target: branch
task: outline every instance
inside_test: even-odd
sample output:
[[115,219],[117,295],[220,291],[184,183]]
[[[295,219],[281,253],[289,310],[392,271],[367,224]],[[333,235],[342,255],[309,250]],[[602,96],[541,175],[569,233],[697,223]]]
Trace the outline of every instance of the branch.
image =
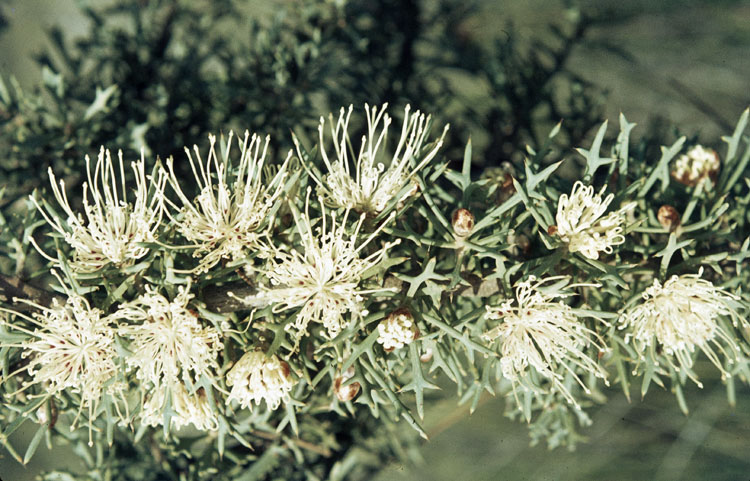
[[[225,314],[249,309],[248,305],[241,300],[258,294],[257,289],[244,283],[237,282],[219,286],[209,286],[203,289],[200,297],[209,311]],[[13,302],[13,298],[19,298],[26,299],[45,307],[51,306],[55,298],[61,303],[65,303],[65,297],[55,293],[35,287],[15,277],[10,277],[0,274],[0,302],[14,304],[13,308],[22,312],[34,311],[33,306]],[[464,297],[469,298],[488,297],[501,291],[496,280],[482,281],[477,277],[466,279],[471,286],[459,286],[454,290],[445,292],[454,297]],[[390,287],[402,288],[403,282],[392,275],[385,279],[385,286]]]
[[211,286],[207,287],[202,290],[202,299],[209,311],[220,313],[230,313],[242,310],[247,310],[248,306],[240,300],[257,294],[257,289],[245,283],[233,283],[220,286]]
[[26,299],[44,307],[48,307],[52,305],[54,299],[61,303],[65,303],[65,298],[59,294],[41,289],[33,286],[17,277],[11,277],[0,274],[0,302],[11,304],[16,311],[23,312],[31,312],[36,310],[33,306],[23,303],[14,302],[14,298]]
[[[202,300],[210,311],[224,314],[249,309],[248,304],[244,303],[241,299],[258,295],[257,289],[245,283],[232,283],[227,285],[206,287],[202,292]],[[465,298],[488,297],[502,291],[496,279],[483,281],[476,275],[465,279],[470,285],[457,286],[453,291],[447,290],[448,282],[435,282],[446,286],[445,294]],[[389,276],[385,278],[384,286],[389,288],[394,287],[402,290],[404,282],[394,276]]]
[[324,457],[329,457],[333,454],[329,448],[311,443],[298,438],[292,438],[273,433],[265,432],[266,431],[252,430],[250,434],[261,438],[273,441],[281,439],[292,443],[302,448],[318,454]]

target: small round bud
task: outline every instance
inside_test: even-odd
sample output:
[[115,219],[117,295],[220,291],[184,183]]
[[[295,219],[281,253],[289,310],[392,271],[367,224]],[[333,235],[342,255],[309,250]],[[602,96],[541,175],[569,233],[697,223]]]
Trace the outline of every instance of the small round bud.
[[523,253],[525,255],[529,254],[531,247],[531,241],[527,236],[523,234],[519,234],[516,238],[517,245]]
[[36,417],[39,424],[46,424],[49,420],[47,414],[47,409],[46,405],[42,405],[36,412]]
[[426,347],[423,352],[420,356],[419,358],[422,363],[426,363],[433,359],[433,349],[429,347]]
[[354,382],[344,385],[346,381],[354,376],[355,372],[354,367],[350,367],[339,376],[335,378],[333,387],[335,396],[342,402],[347,402],[353,400],[358,394],[361,388],[360,383]]
[[481,175],[481,179],[488,180],[491,187],[496,189],[495,199],[498,204],[502,203],[509,199],[515,191],[513,181],[515,173],[515,169],[510,162],[505,161],[498,167],[488,167]]
[[659,209],[657,214],[657,218],[660,224],[666,229],[671,232],[677,229],[680,224],[680,218],[679,214],[675,208],[670,205],[662,205]]
[[475,216],[467,209],[463,208],[459,208],[452,214],[452,226],[456,235],[460,237],[467,237],[471,232],[475,223]]

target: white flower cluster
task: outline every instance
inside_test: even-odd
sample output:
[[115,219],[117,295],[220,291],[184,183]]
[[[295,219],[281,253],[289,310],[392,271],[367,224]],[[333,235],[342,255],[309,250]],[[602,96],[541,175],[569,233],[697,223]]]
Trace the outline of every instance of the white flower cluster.
[[[67,301],[62,305],[55,299],[50,307],[45,307],[26,300],[18,299],[13,301],[28,304],[37,311],[30,317],[11,310],[0,308],[3,311],[24,319],[36,327],[32,330],[24,328],[16,323],[0,322],[0,324],[27,335],[27,339],[17,344],[3,342],[0,347],[19,347],[23,349],[21,358],[29,358],[28,365],[7,376],[12,377],[22,370],[26,370],[31,378],[14,395],[36,385],[44,386],[45,393],[40,396],[52,396],[64,391],[78,394],[81,400],[79,410],[73,425],[77,424],[79,416],[83,409],[87,409],[89,418],[89,445],[93,444],[92,425],[97,413],[97,408],[105,392],[113,396],[121,395],[125,385],[114,380],[117,373],[115,338],[115,332],[108,317],[102,316],[102,311],[91,307],[85,298],[66,289]],[[53,271],[54,275],[59,278],[57,273]]]
[[57,179],[50,167],[49,175],[54,195],[67,218],[63,223],[59,217],[52,217],[31,197],[40,212],[53,229],[63,236],[65,240],[75,251],[70,264],[73,269],[80,272],[93,272],[111,263],[119,267],[127,267],[144,256],[149,250],[140,243],[153,241],[155,233],[161,223],[163,195],[166,177],[161,169],[156,169],[155,176],[146,177],[143,153],[141,159],[131,164],[135,177],[135,204],[126,202],[127,195],[123,154],[118,152],[119,166],[115,167],[110,152],[102,147],[92,176],[90,157],[86,155],[87,180],[83,185],[83,205],[85,217],[72,211],[65,192],[65,181]]
[[185,386],[190,386],[195,389],[194,383],[204,376],[210,379],[218,367],[216,359],[223,346],[218,331],[211,327],[203,327],[196,316],[187,306],[192,296],[188,287],[180,286],[177,295],[170,301],[151,286],[146,286],[146,292],[133,301],[121,305],[114,316],[118,319],[128,321],[118,324],[118,334],[129,341],[130,354],[126,359],[126,366],[136,371],[136,378],[151,386],[149,399],[145,402],[141,415],[144,423],[153,425],[162,423],[164,419],[163,413],[169,397],[174,415],[171,422],[177,427],[192,422],[198,430],[217,425],[215,415],[210,409],[205,396],[199,396],[197,392],[190,393]]
[[628,329],[627,340],[632,338],[634,347],[644,357],[648,351],[652,357],[656,343],[662,348],[669,365],[677,371],[684,370],[696,383],[700,385],[691,369],[696,349],[700,349],[721,372],[723,377],[730,375],[720,360],[721,353],[729,364],[735,363],[741,354],[739,340],[720,322],[720,318],[730,318],[735,328],[741,323],[744,328],[748,326],[747,321],[739,316],[731,304],[737,297],[715,286],[711,282],[701,278],[703,272],[701,268],[698,274],[689,274],[671,277],[663,285],[657,280],[642,293],[643,301],[622,314],[619,329]]
[[162,388],[151,391],[150,395],[143,404],[141,415],[142,423],[154,427],[164,424],[165,416],[164,411],[167,405],[170,409],[170,426],[178,430],[191,423],[197,429],[203,431],[214,431],[218,429],[218,417],[211,407],[205,392],[201,389],[191,395],[182,383],[173,383]]
[[136,378],[156,386],[178,382],[188,383],[217,368],[216,357],[223,347],[219,333],[212,327],[202,327],[197,315],[188,308],[188,303],[193,296],[185,286],[179,286],[177,295],[171,300],[158,293],[156,289],[147,285],[146,292],[133,301],[121,304],[115,316],[127,322],[118,325],[118,334],[129,341],[129,348],[132,353],[127,360],[128,367],[136,370]]
[[194,200],[189,199],[183,192],[171,158],[167,162],[170,183],[182,203],[181,208],[167,200],[168,204],[179,211],[179,215],[171,218],[187,240],[196,243],[195,257],[204,256],[193,272],[200,274],[207,271],[223,258],[234,260],[245,256],[247,249],[261,249],[260,239],[269,223],[269,214],[283,192],[283,188],[291,153],[273,176],[264,175],[264,164],[269,142],[269,137],[263,142],[259,136],[250,134],[246,131],[243,139],[237,139],[240,151],[236,174],[229,161],[233,143],[233,132],[229,134],[226,144],[221,146],[221,160],[215,149],[216,136],[209,136],[210,148],[207,160],[203,162],[198,147],[194,145],[195,161],[189,149],[185,149],[200,192]]
[[[52,210],[37,206],[47,221],[73,249],[72,271],[90,274],[110,264],[120,268],[129,267],[148,253],[148,243],[162,242],[156,237],[165,213],[200,261],[189,273],[206,273],[223,259],[236,261],[255,254],[267,263],[261,273],[270,285],[260,285],[259,294],[275,313],[289,311],[294,317],[286,329],[295,332],[296,342],[307,332],[310,323],[320,323],[329,339],[365,314],[365,296],[385,289],[364,289],[359,285],[367,271],[381,262],[395,242],[372,247],[386,222],[362,235],[365,213],[381,212],[411,182],[415,174],[437,154],[442,138],[427,152],[422,152],[431,118],[406,110],[402,136],[386,171],[379,162],[390,121],[384,110],[367,108],[369,136],[363,143],[356,179],[341,180],[340,175],[349,169],[346,151],[348,120],[342,117],[334,130],[338,159],[328,180],[333,180],[333,190],[322,188],[321,217],[309,215],[309,189],[304,214],[292,207],[301,249],[284,244],[271,248],[268,236],[289,175],[291,152],[277,169],[265,165],[269,142],[247,132],[242,139],[230,133],[225,143],[210,135],[208,155],[203,159],[197,146],[185,152],[199,192],[190,199],[181,186],[180,173],[173,159],[155,167],[153,176],[146,176],[144,159],[131,163],[135,177],[134,202],[128,204],[123,155],[119,152],[119,166],[103,147],[94,168],[86,157],[88,180],[83,187],[84,216],[75,214],[68,202],[64,183],[50,171],[53,192],[66,217],[57,217]],[[88,307],[83,297],[71,295],[67,306],[43,311],[44,320],[27,319],[45,328],[25,332],[37,340],[19,346],[36,353],[29,369],[35,384],[49,385],[53,393],[67,388],[81,393],[85,404],[92,407],[116,372],[115,361],[122,356],[122,365],[139,381],[143,395],[140,418],[144,424],[159,425],[168,417],[177,428],[190,423],[201,429],[214,429],[218,421],[200,384],[216,381],[218,357],[224,347],[218,330],[203,325],[189,306],[192,295],[187,287],[179,287],[174,298],[167,298],[158,288],[146,282],[143,294],[121,304],[108,316]],[[294,385],[283,362],[255,351],[244,356],[228,374],[228,383],[234,386],[229,397],[245,407],[264,398],[274,410]],[[113,348],[116,335],[127,343],[125,355]],[[325,201],[346,208],[343,213],[325,211]],[[349,217],[351,207],[363,210],[356,222]],[[167,182],[173,188],[174,199],[164,193]],[[344,197],[357,200],[335,203]],[[123,382],[109,383],[126,388]],[[334,167],[325,154],[327,166]]]
[[258,406],[264,399],[269,409],[274,410],[278,408],[281,402],[287,400],[294,383],[290,375],[289,366],[275,355],[268,356],[259,350],[245,353],[242,357],[231,369],[226,375],[227,385],[232,387],[226,401],[228,405],[235,399],[242,408],[252,408],[253,401]]
[[[518,391],[538,395],[533,407],[562,403],[566,409],[580,408],[581,391],[587,394],[597,378],[607,384],[608,373],[599,363],[607,348],[599,334],[602,324],[615,331],[591,309],[574,309],[568,298],[599,284],[571,284],[571,276],[529,277],[516,283],[513,298],[480,309],[485,316],[477,322],[475,299],[470,310],[443,305],[438,313],[464,317],[448,327],[417,315],[434,331],[421,338],[415,317],[406,307],[397,308],[375,326],[367,322],[368,308],[386,311],[394,300],[381,299],[402,289],[383,280],[383,269],[402,259],[386,260],[399,239],[383,242],[380,237],[401,235],[420,245],[419,255],[432,256],[424,273],[393,276],[413,280],[405,298],[425,284],[425,294],[438,295],[444,286],[452,296],[491,266],[484,258],[498,258],[509,246],[499,240],[507,236],[527,251],[530,232],[482,234],[495,211],[477,220],[483,209],[465,190],[461,208],[449,205],[451,193],[438,189],[435,203],[427,203],[445,229],[431,229],[432,214],[417,208],[418,223],[398,231],[393,224],[406,200],[416,195],[423,170],[438,153],[446,133],[429,143],[430,117],[406,107],[397,145],[387,145],[391,119],[384,106],[365,106],[366,126],[360,143],[353,142],[349,130],[353,106],[329,117],[330,139],[326,137],[326,121],[321,117],[317,136],[325,173],[314,169],[295,138],[301,169],[290,153],[278,167],[266,163],[270,140],[245,132],[243,137],[209,138],[208,153],[186,148],[187,160],[182,167],[170,158],[147,176],[143,157],[132,164],[135,198],[129,203],[122,152],[117,164],[103,147],[94,167],[86,156],[87,180],[83,185],[83,215],[72,212],[63,182],[49,172],[53,193],[64,215],[34,201],[47,222],[70,245],[73,260],[47,258],[66,270],[71,283],[88,291],[106,284],[95,277],[106,277],[107,292],[98,294],[106,312],[91,307],[85,297],[62,284],[68,300],[46,307],[28,302],[39,312],[30,316],[5,309],[16,319],[0,323],[24,335],[0,337],[0,352],[17,347],[28,363],[11,375],[26,373],[18,394],[33,386],[40,397],[68,393],[88,411],[90,438],[96,416],[122,404],[140,409],[133,415],[118,416],[123,422],[178,430],[190,424],[202,431],[214,431],[234,409],[273,409],[303,405],[290,398],[299,378],[301,395],[322,380],[331,380],[333,410],[362,394],[361,402],[379,404],[369,384],[374,378],[383,389],[399,385],[400,368],[383,382],[372,369],[393,367],[395,359],[363,360],[377,342],[386,353],[409,346],[413,369],[435,357],[434,369],[446,359],[443,342],[460,341],[471,349],[494,355],[503,377],[509,381],[519,407]],[[688,376],[699,384],[692,367],[699,350],[727,377],[737,371],[747,349],[738,336],[750,334],[750,324],[738,314],[741,299],[701,278],[703,272],[674,277],[646,288],[639,303],[621,312],[618,325],[639,361]],[[580,181],[558,199],[555,223],[547,232],[559,238],[560,251],[597,259],[625,242],[625,229],[635,201],[610,209],[615,197]],[[234,272],[247,273],[253,294],[241,300],[262,318],[242,331],[206,324],[192,307],[191,286],[233,285]],[[719,172],[717,153],[697,146],[676,160],[672,177],[690,186]],[[663,227],[678,235],[680,218],[674,207],[663,205],[657,217]],[[511,195],[513,180],[509,173],[498,187],[506,201]],[[492,352],[463,336],[476,335],[475,320]],[[534,261],[508,269],[508,275],[544,265]],[[192,197],[181,178],[190,169],[196,193]],[[136,266],[154,244],[166,248]],[[223,343],[247,346],[239,359]],[[185,285],[171,286],[179,274],[190,274]],[[574,257],[568,256],[560,271],[576,267]],[[445,276],[445,264],[455,261],[454,276]],[[462,264],[463,252],[476,251],[477,257]],[[453,210],[450,225],[437,210]],[[410,307],[421,302],[392,296]],[[300,349],[303,337],[312,333],[314,337]],[[403,215],[403,226],[413,219]]]
[[38,327],[32,331],[15,324],[8,326],[30,336],[19,345],[24,349],[22,357],[30,359],[27,370],[32,379],[27,385],[44,384],[48,392],[53,395],[67,389],[81,396],[83,406],[93,409],[101,397],[106,383],[114,376],[117,367],[114,361],[116,354],[114,341],[115,333],[108,320],[99,309],[91,308],[86,299],[73,293],[69,293],[66,303],[62,306],[55,300],[50,308],[31,304],[39,310],[33,317],[21,316]]
[[[189,273],[206,273],[223,259],[238,260],[252,253],[267,258],[274,253],[265,240],[273,223],[271,216],[283,193],[292,154],[275,170],[265,164],[269,141],[246,131],[243,138],[237,138],[230,132],[226,142],[219,145],[215,136],[209,136],[210,146],[205,162],[197,146],[185,149],[199,192],[193,200],[184,193],[173,158],[167,160],[167,171],[158,164],[152,176],[145,176],[143,155],[132,166],[135,177],[135,203],[126,203],[126,188],[122,152],[119,153],[119,169],[115,168],[110,153],[102,148],[93,173],[87,156],[88,182],[84,184],[84,208],[86,219],[74,213],[68,203],[64,181],[57,181],[51,170],[50,175],[55,196],[67,217],[65,222],[37,205],[47,221],[74,250],[73,269],[82,272],[93,272],[111,263],[119,267],[127,267],[147,254],[145,243],[156,242],[155,235],[165,212],[185,239],[192,243],[193,255],[202,259]],[[416,190],[407,187],[417,173],[434,157],[442,144],[445,133],[424,153],[431,118],[406,108],[401,137],[387,167],[382,164],[390,121],[385,104],[381,109],[366,107],[368,134],[364,136],[355,168],[350,172],[348,127],[352,106],[346,115],[343,108],[336,124],[330,119],[337,160],[331,161],[323,148],[323,157],[329,172],[322,180],[312,175],[319,186],[321,198],[326,204],[376,216],[393,201],[402,201]],[[172,187],[178,201],[173,201],[164,193],[167,181]],[[233,167],[232,157],[235,144],[239,150],[239,162]],[[325,121],[321,121],[319,132],[322,144]],[[331,332],[338,330],[330,319]]]
[[685,154],[680,155],[675,161],[671,173],[672,177],[683,184],[691,186],[697,185],[700,180],[707,178],[714,178],[718,172],[720,167],[720,161],[717,153],[711,149],[707,149],[700,145],[696,145]]
[[564,303],[563,299],[572,295],[567,289],[577,286],[571,285],[561,288],[559,280],[566,286],[567,280],[563,277],[554,277],[538,280],[533,275],[516,285],[515,299],[508,300],[497,307],[487,306],[486,319],[501,320],[500,324],[484,334],[483,338],[488,341],[501,340],[501,367],[503,375],[513,383],[514,389],[519,382],[526,386],[524,382],[529,366],[551,383],[554,389],[560,393],[572,404],[578,404],[565,385],[566,374],[570,374],[588,394],[589,389],[580,379],[580,374],[590,374],[606,380],[607,373],[586,351],[605,349],[598,342],[598,335],[582,323],[571,307]]
[[384,320],[377,325],[378,335],[377,342],[381,344],[386,351],[392,351],[403,347],[413,342],[417,337],[418,333],[413,316],[409,310],[405,308],[400,308],[393,312]]
[[335,211],[330,213],[330,219],[323,206],[319,226],[314,229],[309,213],[309,191],[304,214],[293,210],[297,229],[301,238],[302,250],[277,251],[269,262],[270,266],[265,273],[271,285],[260,285],[260,297],[273,306],[273,312],[281,312],[299,308],[294,321],[286,325],[286,329],[297,331],[297,340],[306,334],[310,322],[322,323],[329,338],[333,338],[350,323],[367,314],[363,305],[363,294],[387,291],[383,289],[362,290],[359,286],[365,272],[382,261],[389,248],[398,243],[398,240],[387,244],[363,257],[359,254],[380,232],[382,225],[360,241],[360,231],[366,216],[360,216],[351,233],[347,233],[347,223],[350,211],[346,210],[339,222]]
[[570,252],[579,252],[590,259],[599,259],[600,252],[613,253],[613,246],[624,244],[623,226],[626,212],[634,208],[636,203],[630,203],[604,217],[603,216],[615,196],[611,193],[605,198],[601,198],[606,187],[596,195],[593,186],[586,186],[578,180],[574,185],[570,195],[562,194],[559,199],[556,220],[557,233],[563,242],[567,243]]
[[[218,357],[223,349],[221,334],[214,328],[202,325],[197,314],[188,307],[193,295],[189,293],[189,286],[180,286],[175,297],[170,300],[152,286],[146,285],[144,294],[131,301],[119,305],[116,311],[105,317],[100,310],[91,307],[86,299],[70,291],[58,277],[68,296],[65,305],[55,301],[50,309],[24,300],[39,312],[30,317],[8,309],[1,309],[38,327],[33,330],[5,321],[0,323],[28,336],[27,340],[16,343],[3,342],[0,347],[21,347],[23,358],[31,358],[29,363],[7,378],[26,370],[31,378],[16,393],[35,385],[44,386],[44,396],[55,395],[65,390],[80,395],[82,408],[88,408],[90,432],[97,413],[97,407],[104,393],[118,395],[127,409],[129,404],[125,396],[128,384],[116,378],[121,366],[127,367],[140,382],[141,400],[140,418],[143,425],[158,426],[168,420],[171,428],[179,429],[189,424],[200,430],[218,430],[218,414],[202,385],[206,382],[223,392],[216,380],[219,372]],[[244,409],[265,399],[269,409],[275,410],[286,399],[295,383],[288,365],[277,357],[256,350],[245,354],[226,375],[226,383],[233,388],[226,398],[227,405],[236,399]],[[127,350],[116,349],[115,342],[116,335],[127,341]],[[126,422],[130,417],[119,415]]]
[[348,130],[353,107],[346,110],[342,107],[338,118],[335,122],[331,114],[329,121],[334,150],[334,159],[330,159],[324,147],[325,119],[321,117],[318,130],[322,156],[328,172],[322,179],[312,176],[319,187],[318,193],[328,205],[353,210],[375,216],[386,209],[392,201],[401,202],[418,191],[416,184],[409,185],[415,175],[433,159],[442,145],[448,125],[429,152],[423,153],[423,148],[432,118],[417,111],[411,114],[409,105],[405,108],[401,137],[386,167],[386,156],[387,135],[392,119],[386,112],[387,104],[379,108],[366,105],[367,133],[362,137],[358,153],[354,162],[350,160],[352,145]]

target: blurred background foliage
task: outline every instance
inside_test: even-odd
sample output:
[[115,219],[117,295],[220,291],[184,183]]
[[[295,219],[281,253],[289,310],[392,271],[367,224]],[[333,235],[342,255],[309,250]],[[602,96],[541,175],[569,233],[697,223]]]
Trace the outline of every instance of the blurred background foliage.
[[[524,145],[534,143],[562,118],[559,158],[570,156],[603,118],[615,119],[620,110],[639,125],[633,133],[649,149],[653,138],[667,144],[676,137],[673,126],[714,146],[750,102],[747,80],[750,76],[750,3],[736,0],[582,1],[575,5],[537,0],[522,2],[435,0],[289,1],[173,0],[81,1],[5,0],[0,8],[0,145],[2,274],[24,276],[35,263],[18,261],[33,254],[11,240],[35,228],[34,219],[25,217],[22,198],[48,182],[43,173],[49,165],[67,174],[69,186],[82,180],[77,169],[84,155],[94,153],[100,144],[134,150],[144,145],[152,155],[180,157],[183,145],[204,142],[208,132],[244,128],[271,134],[277,150],[289,148],[291,130],[302,136],[314,132],[318,116],[342,105],[389,102],[398,110],[406,102],[435,115],[437,123],[451,122],[451,131],[443,154],[457,161],[470,134],[479,170],[522,162]],[[717,381],[687,393],[692,414],[683,417],[672,394],[651,389],[646,404],[611,391],[609,403],[591,412],[594,423],[576,452],[528,447],[528,428],[503,417],[503,401],[486,397],[472,417],[452,399],[435,398],[425,424],[431,439],[421,451],[426,463],[415,468],[396,462],[378,479],[743,479],[750,471],[746,455],[750,430],[750,403],[744,387],[733,410],[726,405],[724,387]],[[42,469],[78,466],[75,457],[41,448],[27,469],[0,453],[0,475],[5,481],[27,479]],[[35,425],[17,431],[16,441],[24,447]]]

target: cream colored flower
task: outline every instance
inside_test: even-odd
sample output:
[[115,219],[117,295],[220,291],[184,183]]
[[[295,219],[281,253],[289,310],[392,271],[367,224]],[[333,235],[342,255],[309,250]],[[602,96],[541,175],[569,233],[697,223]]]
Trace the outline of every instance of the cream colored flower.
[[360,241],[360,232],[365,216],[361,216],[351,232],[347,234],[348,209],[339,222],[336,212],[331,212],[329,217],[321,203],[323,210],[317,229],[313,229],[314,221],[310,218],[308,210],[303,214],[293,210],[296,224],[302,243],[301,250],[279,250],[270,261],[265,274],[271,285],[260,285],[258,297],[267,304],[272,304],[274,313],[297,309],[295,320],[286,325],[286,330],[296,330],[298,339],[307,333],[310,322],[322,323],[331,339],[351,322],[366,314],[363,295],[388,290],[383,288],[365,290],[360,288],[360,283],[366,271],[381,262],[390,247],[397,244],[398,240],[373,250],[369,255],[362,257],[360,252],[377,236],[383,225]]
[[405,308],[400,308],[393,312],[385,319],[377,325],[378,334],[377,342],[383,345],[385,351],[391,351],[402,348],[406,345],[410,344],[417,338],[418,332],[413,316],[409,310]]
[[416,183],[406,189],[417,173],[434,158],[442,144],[448,125],[441,136],[427,152],[423,151],[432,118],[417,111],[411,115],[409,105],[405,109],[400,139],[389,161],[386,153],[388,129],[393,119],[386,113],[387,103],[379,109],[366,104],[367,132],[362,138],[356,159],[349,159],[355,154],[352,150],[354,145],[349,135],[348,128],[353,106],[346,110],[342,107],[338,119],[334,122],[333,115],[329,116],[330,129],[334,150],[333,159],[329,158],[325,145],[324,134],[325,121],[322,116],[318,127],[322,157],[328,172],[322,179],[312,176],[319,187],[318,193],[329,206],[352,209],[360,213],[376,215],[385,210],[391,201],[401,202],[417,192]]
[[720,356],[724,356],[729,365],[741,356],[740,340],[719,319],[724,318],[730,319],[735,327],[748,327],[747,321],[738,314],[732,305],[738,300],[736,296],[716,287],[709,281],[702,279],[702,269],[697,273],[671,277],[663,285],[657,280],[642,293],[643,301],[622,314],[619,328],[629,330],[625,340],[631,341],[644,360],[646,355],[655,356],[654,347],[660,346],[668,364],[678,372],[685,371],[696,383],[701,385],[691,370],[696,349],[701,350],[721,372],[723,377],[730,375],[721,363]]
[[177,295],[170,301],[151,286],[147,285],[146,292],[133,301],[121,305],[113,317],[129,322],[121,322],[118,327],[118,334],[128,340],[131,353],[126,359],[127,367],[136,370],[136,377],[141,381],[151,383],[155,386],[164,384],[171,385],[181,382],[190,383],[198,380],[201,375],[214,376],[213,372],[218,368],[216,359],[223,346],[219,332],[212,327],[202,325],[197,316],[188,308],[188,304],[193,295],[189,293],[189,287],[179,286]]
[[[50,307],[41,306],[30,301],[18,299],[13,301],[31,305],[38,311],[30,317],[7,309],[0,309],[15,316],[17,321],[22,319],[35,326],[32,330],[18,324],[4,321],[0,324],[27,335],[27,339],[19,343],[0,342],[0,348],[18,347],[22,349],[21,357],[30,359],[24,369],[32,379],[24,382],[20,392],[34,385],[41,386],[47,395],[55,395],[63,391],[80,395],[79,416],[83,409],[87,409],[89,416],[89,445],[92,445],[91,432],[98,405],[104,393],[117,396],[122,385],[113,380],[117,372],[116,360],[118,356],[115,344],[115,331],[99,309],[92,308],[85,298],[66,289],[67,301],[62,305],[55,299]],[[73,424],[77,423],[78,415]]]
[[562,194],[559,199],[556,220],[557,233],[563,241],[567,243],[570,252],[579,252],[590,259],[598,259],[600,252],[613,253],[613,246],[622,244],[625,240],[622,225],[625,221],[625,214],[635,207],[635,203],[630,203],[602,218],[614,197],[612,193],[603,199],[602,195],[606,187],[601,190],[599,194],[595,194],[593,186],[585,186],[580,181],[575,183],[570,196]]
[[112,378],[116,371],[115,360],[117,356],[114,344],[114,331],[100,310],[90,307],[86,299],[70,292],[65,304],[61,305],[55,300],[49,309],[26,301],[40,310],[31,317],[18,313],[14,314],[37,326],[33,331],[15,324],[5,324],[14,329],[30,336],[19,345],[2,343],[2,347],[9,346],[21,347],[23,351],[22,357],[30,359],[27,370],[32,379],[27,385],[39,384],[44,386],[48,393],[53,395],[64,390],[80,394],[83,406],[95,406],[102,394],[104,384]]
[[140,414],[143,423],[152,427],[163,425],[165,417],[164,412],[167,406],[167,396],[169,396],[169,405],[171,409],[170,426],[178,430],[191,423],[197,429],[203,431],[214,431],[218,429],[218,416],[212,409],[209,401],[204,390],[200,388],[193,394],[189,393],[183,383],[175,382],[157,386],[149,391],[149,396],[144,403]]
[[118,151],[119,165],[114,164],[109,151],[102,146],[92,175],[89,155],[85,157],[88,179],[83,185],[83,205],[85,217],[74,213],[69,204],[63,179],[58,182],[51,168],[49,174],[53,192],[66,217],[64,222],[58,217],[54,218],[42,208],[32,196],[32,200],[45,219],[65,240],[75,250],[70,266],[78,272],[93,272],[110,263],[120,267],[129,266],[147,254],[148,248],[139,244],[153,241],[161,221],[163,194],[166,179],[161,169],[156,169],[156,176],[146,176],[143,152],[140,160],[130,163],[135,176],[135,204],[128,204],[123,153]]
[[580,374],[590,374],[606,380],[607,374],[591,356],[590,350],[596,352],[605,348],[599,344],[598,335],[583,324],[569,305],[565,304],[562,299],[575,295],[569,289],[577,285],[567,285],[566,277],[552,277],[540,280],[532,276],[516,285],[516,299],[506,301],[497,307],[487,306],[486,319],[502,321],[481,337],[488,341],[500,340],[501,346],[501,367],[503,375],[513,383],[514,387],[525,379],[529,367],[548,380],[556,390],[572,404],[578,404],[564,383],[566,373],[571,375],[588,394],[589,390],[580,378]]
[[206,272],[223,258],[235,260],[245,256],[247,250],[261,247],[260,240],[269,224],[269,214],[283,192],[291,152],[273,176],[265,163],[265,159],[270,139],[266,137],[265,142],[258,136],[246,131],[243,139],[237,138],[239,157],[237,168],[233,168],[230,160],[233,154],[233,132],[229,133],[226,143],[220,146],[221,156],[216,153],[216,136],[209,135],[210,147],[206,162],[202,159],[198,147],[194,145],[195,161],[189,149],[185,149],[200,192],[194,200],[188,198],[183,192],[171,158],[167,162],[170,182],[181,202],[181,208],[169,202],[181,214],[172,218],[185,238],[195,244],[194,257],[203,257],[193,272],[198,273]]
[[695,145],[685,154],[678,157],[674,163],[671,173],[672,177],[683,184],[691,186],[697,185],[699,181],[705,178],[714,178],[718,172],[720,167],[720,161],[717,153],[711,149],[707,149],[700,145]]
[[268,356],[260,351],[252,351],[244,354],[240,360],[231,368],[226,377],[227,386],[231,386],[231,391],[226,401],[227,405],[236,400],[242,408],[252,408],[252,402],[259,406],[264,399],[270,411],[278,408],[281,402],[289,400],[289,393],[294,385],[290,373],[289,366],[275,355]]

